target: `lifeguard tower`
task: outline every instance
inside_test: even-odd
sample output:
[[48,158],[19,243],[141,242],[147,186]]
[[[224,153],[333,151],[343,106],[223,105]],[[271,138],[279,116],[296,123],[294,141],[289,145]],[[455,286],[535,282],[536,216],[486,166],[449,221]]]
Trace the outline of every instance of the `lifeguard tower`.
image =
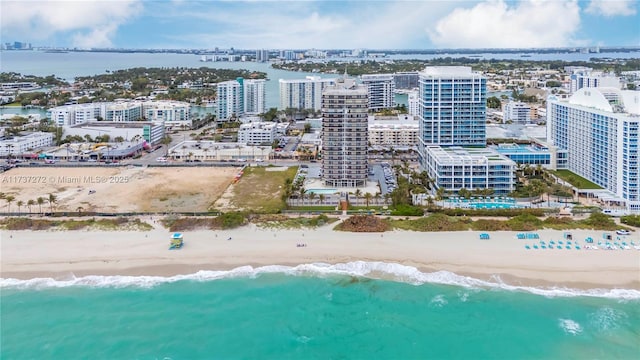
[[178,249],[182,248],[183,244],[183,234],[179,233],[173,233],[171,236],[169,250]]

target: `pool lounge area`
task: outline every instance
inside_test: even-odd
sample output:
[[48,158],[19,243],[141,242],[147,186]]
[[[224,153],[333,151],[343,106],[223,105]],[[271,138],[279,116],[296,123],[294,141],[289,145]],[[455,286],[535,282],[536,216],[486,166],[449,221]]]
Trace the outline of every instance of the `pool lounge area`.
[[505,209],[520,208],[521,206],[517,205],[515,198],[497,196],[495,197],[472,197],[468,199],[459,197],[453,197],[443,201],[443,206],[447,207],[456,208],[486,209]]
[[339,190],[337,189],[308,189],[304,192],[308,194],[311,193],[313,193],[317,195],[324,194],[322,195],[327,195],[339,193]]

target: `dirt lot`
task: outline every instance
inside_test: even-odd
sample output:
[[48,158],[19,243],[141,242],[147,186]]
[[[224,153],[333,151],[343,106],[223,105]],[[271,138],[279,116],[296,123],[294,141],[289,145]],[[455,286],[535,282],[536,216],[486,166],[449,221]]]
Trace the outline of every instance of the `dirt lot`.
[[[10,206],[10,211],[18,212],[17,204],[20,200],[24,202],[20,210],[25,213],[29,210],[26,205],[29,200],[36,200],[39,196],[48,199],[50,194],[54,194],[57,198],[55,209],[62,211],[77,211],[80,206],[82,211],[125,212],[130,211],[205,211],[221,196],[232,181],[239,168],[229,167],[183,167],[161,168],[119,167],[71,168],[42,167],[38,168],[16,168],[0,174],[0,192],[16,197]],[[8,205],[6,201],[0,201],[0,211],[7,211]],[[50,211],[49,204],[45,201],[41,211]],[[33,205],[29,211],[39,212],[39,205]]]

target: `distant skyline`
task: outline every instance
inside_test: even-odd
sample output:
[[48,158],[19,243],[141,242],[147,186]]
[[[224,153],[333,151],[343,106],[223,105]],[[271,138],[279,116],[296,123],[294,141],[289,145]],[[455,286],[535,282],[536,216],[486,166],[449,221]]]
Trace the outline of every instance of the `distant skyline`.
[[528,0],[420,1],[262,1],[117,0],[113,1],[66,1],[0,0],[0,34],[3,42],[28,42],[35,46],[98,48],[193,49],[229,48],[248,49],[320,49],[343,48],[395,49],[588,47],[599,46],[640,46],[640,0]]

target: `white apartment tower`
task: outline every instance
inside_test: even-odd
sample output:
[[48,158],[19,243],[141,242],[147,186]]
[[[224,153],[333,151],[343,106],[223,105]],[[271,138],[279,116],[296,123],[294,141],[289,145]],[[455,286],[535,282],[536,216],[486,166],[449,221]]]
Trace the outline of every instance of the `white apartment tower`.
[[600,71],[594,71],[587,68],[585,69],[578,69],[572,73],[570,77],[571,83],[570,92],[574,93],[580,89],[584,88],[607,87],[620,88],[621,86],[620,79],[613,74],[604,73]]
[[395,103],[394,99],[395,83],[393,74],[366,74],[361,76],[362,85],[367,86],[369,106],[368,104],[369,110],[375,111],[394,107]]
[[530,123],[531,117],[531,108],[529,105],[522,102],[517,102],[511,101],[506,103],[504,109],[504,120],[505,122],[509,121],[516,124],[526,124]]
[[365,185],[368,174],[368,110],[367,87],[356,84],[355,79],[347,78],[345,74],[345,77],[337,79],[335,85],[327,87],[322,94],[322,130],[321,135],[323,144],[322,175],[325,185],[337,187],[356,187]]
[[472,71],[471,67],[457,66],[444,66],[440,67],[428,67],[423,71],[419,73],[419,107],[418,116],[420,128],[420,139],[419,150],[421,165],[426,166],[426,146],[430,145],[451,146],[486,146],[486,78],[479,73]]
[[234,116],[237,118],[246,114],[253,115],[264,113],[266,108],[265,95],[265,79],[244,79],[240,77],[234,80],[217,83],[217,102],[218,106],[217,113],[217,121],[228,121]]
[[304,79],[295,79],[289,80],[279,79],[280,101],[280,109],[283,110],[288,108],[301,109],[312,109],[316,111],[320,111],[322,107],[322,92],[328,85],[335,85],[335,79],[322,79],[318,76],[308,76]]
[[265,84],[266,80],[262,79],[251,79],[247,80],[244,80],[243,88],[244,96],[244,113],[250,115],[265,113],[266,112],[265,97],[266,99],[265,88]]
[[639,152],[640,142],[639,138],[640,116],[640,91],[631,91],[614,88],[600,87],[596,88],[581,88],[565,102],[552,96],[547,99],[547,140],[560,149],[567,151],[567,169],[591,181],[606,190],[584,190],[606,202],[624,205],[629,213],[640,213],[640,193]]

